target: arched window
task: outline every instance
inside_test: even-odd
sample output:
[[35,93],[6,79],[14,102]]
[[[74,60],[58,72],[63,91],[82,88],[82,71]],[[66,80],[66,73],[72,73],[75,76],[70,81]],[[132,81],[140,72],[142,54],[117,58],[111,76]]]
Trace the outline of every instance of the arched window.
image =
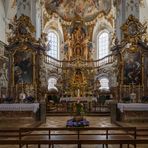
[[52,89],[56,89],[57,90],[56,86],[55,86],[57,83],[57,79],[55,78],[49,78],[48,83],[48,90]]
[[103,76],[100,80],[100,85],[101,85],[99,89],[104,89],[109,90],[109,82],[108,78],[104,77]]
[[97,42],[98,46],[98,58],[100,59],[108,55],[109,53],[109,33],[105,31],[100,34],[98,34]]
[[49,31],[48,36],[48,47],[49,45],[48,50],[49,48],[48,55],[49,55],[57,59],[59,59],[58,52],[59,54],[59,47],[58,40],[59,42],[58,35],[57,33],[53,31]]

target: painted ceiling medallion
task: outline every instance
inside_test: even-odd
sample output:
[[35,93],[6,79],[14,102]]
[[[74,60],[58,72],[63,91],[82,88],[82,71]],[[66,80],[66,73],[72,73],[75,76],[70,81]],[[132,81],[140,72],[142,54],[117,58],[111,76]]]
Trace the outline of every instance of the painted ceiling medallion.
[[98,16],[98,14],[102,13],[104,14],[108,14],[110,12],[111,6],[111,0],[74,0],[76,1],[70,0],[46,0],[45,6],[49,14],[56,13],[63,19],[67,21],[71,21],[72,20],[78,16],[85,20],[86,22],[91,21]]

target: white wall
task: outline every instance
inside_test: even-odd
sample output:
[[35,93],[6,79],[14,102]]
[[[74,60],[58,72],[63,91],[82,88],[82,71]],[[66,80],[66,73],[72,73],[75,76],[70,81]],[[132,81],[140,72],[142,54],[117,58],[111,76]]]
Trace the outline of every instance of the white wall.
[[7,43],[7,39],[6,32],[9,32],[8,25],[13,19],[16,13],[16,4],[12,2],[15,2],[11,0],[0,0],[0,40],[4,42],[5,43]]
[[142,23],[146,21],[148,22],[148,0],[144,0],[144,2],[142,6],[140,6],[140,20]]
[[5,36],[5,23],[4,19],[5,17],[5,13],[4,9],[3,0],[0,0],[0,40],[3,42],[7,41],[5,39],[6,34]]

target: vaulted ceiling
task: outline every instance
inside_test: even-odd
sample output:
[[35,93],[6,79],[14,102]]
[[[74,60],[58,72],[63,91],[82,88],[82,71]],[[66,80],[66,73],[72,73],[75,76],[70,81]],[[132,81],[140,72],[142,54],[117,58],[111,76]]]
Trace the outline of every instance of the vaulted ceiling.
[[91,21],[99,15],[100,13],[107,14],[110,12],[111,8],[111,0],[44,0],[46,1],[45,4],[46,10],[47,10],[49,14],[56,13],[63,19],[66,21],[70,21],[76,18],[80,18],[84,20],[85,21]]

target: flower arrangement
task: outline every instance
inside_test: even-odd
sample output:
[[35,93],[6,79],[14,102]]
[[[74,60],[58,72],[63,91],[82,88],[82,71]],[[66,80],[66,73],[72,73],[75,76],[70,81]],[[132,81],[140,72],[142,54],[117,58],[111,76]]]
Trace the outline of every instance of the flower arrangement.
[[80,103],[79,99],[76,104],[76,116],[82,116],[84,113],[84,107],[83,103]]
[[73,106],[74,117],[72,119],[68,120],[66,126],[69,127],[80,127],[89,126],[89,121],[87,121],[87,120],[83,118],[84,112],[84,108],[83,103],[80,103],[79,99],[76,104],[75,102]]

